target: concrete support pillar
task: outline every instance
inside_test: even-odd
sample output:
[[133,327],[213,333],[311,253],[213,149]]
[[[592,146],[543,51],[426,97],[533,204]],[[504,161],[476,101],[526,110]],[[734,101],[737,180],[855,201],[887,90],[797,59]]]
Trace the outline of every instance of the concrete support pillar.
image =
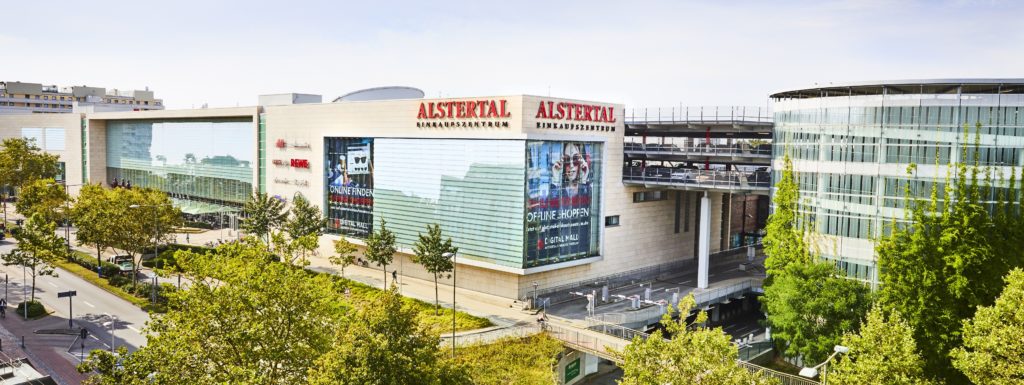
[[719,304],[714,306],[712,306],[711,311],[711,315],[710,320],[713,322],[718,322],[721,318],[721,312]]
[[700,200],[699,235],[697,240],[698,244],[698,278],[697,287],[705,290],[708,286],[709,256],[710,252],[710,240],[711,208],[709,196],[706,190]]

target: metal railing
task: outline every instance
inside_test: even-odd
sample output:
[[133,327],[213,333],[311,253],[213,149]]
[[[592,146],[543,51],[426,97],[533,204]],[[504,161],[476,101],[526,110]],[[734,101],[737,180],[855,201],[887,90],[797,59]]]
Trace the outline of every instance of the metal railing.
[[698,307],[716,302],[723,298],[729,297],[741,293],[752,291],[756,288],[761,287],[762,279],[758,278],[750,278],[741,282],[731,285],[719,288],[709,289],[705,291],[693,293],[695,302]]
[[754,147],[736,144],[730,145],[713,145],[678,146],[674,144],[647,144],[631,142],[624,142],[624,152],[631,153],[641,152],[650,154],[665,155],[690,155],[713,156],[739,156],[762,157],[770,158],[772,155],[772,149],[770,144],[766,144]]
[[714,122],[748,122],[769,123],[773,122],[772,113],[767,107],[743,106],[675,106],[671,107],[635,108],[625,111],[625,123],[650,123],[655,122],[659,123]]
[[710,170],[658,167],[644,167],[634,166],[632,167],[624,167],[622,177],[624,181],[662,184],[666,185],[687,186],[724,189],[761,189],[768,190],[771,186],[771,174],[767,171],[734,171]]
[[738,355],[738,359],[742,361],[748,361],[764,353],[774,349],[774,345],[772,341],[759,341],[757,342],[743,343],[739,344]]
[[[666,310],[666,307],[653,305],[635,311],[623,312],[614,312],[597,314],[586,318],[588,324],[609,324],[622,325],[633,324],[643,322],[646,324],[652,320],[660,319]],[[671,304],[674,306],[677,304]]]
[[[540,326],[534,325],[521,325],[502,328],[494,329],[476,333],[456,334],[455,339],[457,346],[462,346],[491,343],[498,340],[511,337],[518,338],[524,338],[541,332]],[[441,335],[440,342],[440,346],[447,346],[451,343],[452,335]]]
[[817,381],[789,374],[770,369],[751,363],[737,360],[738,365],[745,368],[751,372],[756,373],[760,372],[762,376],[777,379],[781,385],[820,385]]

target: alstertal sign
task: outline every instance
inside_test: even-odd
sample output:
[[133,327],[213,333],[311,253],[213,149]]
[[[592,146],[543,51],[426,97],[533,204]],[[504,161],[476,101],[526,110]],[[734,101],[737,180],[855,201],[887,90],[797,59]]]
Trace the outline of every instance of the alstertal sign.
[[535,117],[538,120],[535,128],[585,130],[614,131],[617,120],[615,116],[615,107],[607,106],[566,102],[540,101]]
[[511,113],[508,107],[508,101],[504,99],[491,99],[487,100],[451,101],[421,102],[417,116],[417,127],[424,128],[465,127],[492,128],[496,127],[505,128],[510,127],[507,118],[511,117]]

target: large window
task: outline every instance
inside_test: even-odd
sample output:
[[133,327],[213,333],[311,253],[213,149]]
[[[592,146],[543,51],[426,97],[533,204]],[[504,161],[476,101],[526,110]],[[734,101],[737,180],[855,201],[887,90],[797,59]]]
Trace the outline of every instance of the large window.
[[253,170],[256,151],[256,134],[251,120],[190,121],[108,121],[106,143],[108,174],[108,184],[117,179],[119,183],[130,182],[133,186],[154,188],[169,193],[188,214],[200,214],[225,210],[242,205],[253,190]]

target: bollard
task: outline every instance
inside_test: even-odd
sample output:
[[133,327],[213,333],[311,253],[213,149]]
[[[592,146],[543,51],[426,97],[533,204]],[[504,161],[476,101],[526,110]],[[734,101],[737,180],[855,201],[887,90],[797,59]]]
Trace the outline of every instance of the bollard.
[[21,336],[21,347],[24,348],[25,348],[25,337],[23,336]]

